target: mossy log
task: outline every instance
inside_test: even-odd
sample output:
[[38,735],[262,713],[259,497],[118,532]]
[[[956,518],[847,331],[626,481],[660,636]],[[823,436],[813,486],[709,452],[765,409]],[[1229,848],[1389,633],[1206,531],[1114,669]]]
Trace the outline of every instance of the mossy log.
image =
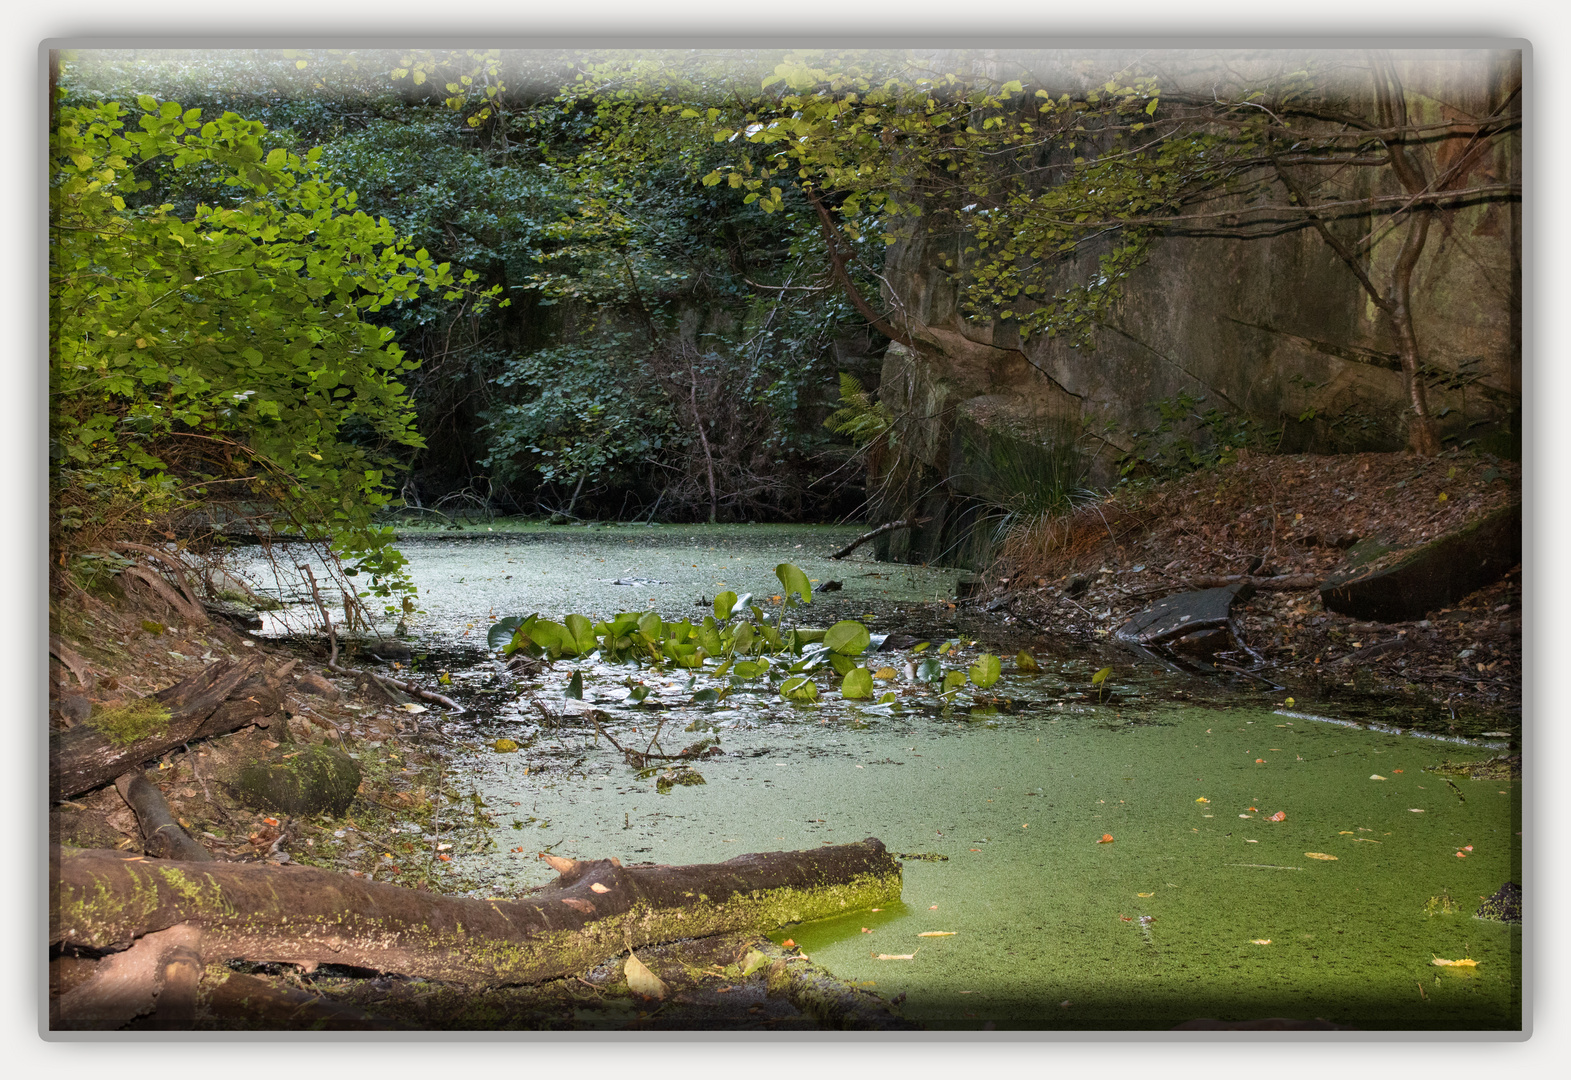
[[117,730],[112,723],[91,719],[66,731],[53,734],[50,741],[50,796],[52,801],[70,798],[108,783],[129,770],[187,742],[230,732],[251,723],[268,721],[281,707],[284,692],[281,681],[294,665],[292,661],[269,673],[261,672],[262,657],[254,657],[211,664],[196,675],[140,701],[166,709],[168,718],[141,716],[135,730]]
[[863,842],[804,851],[748,854],[721,863],[687,866],[623,865],[616,859],[578,861],[547,857],[559,875],[555,883],[515,900],[482,900],[441,895],[304,867],[152,860],[107,850],[52,848],[50,925],[51,943],[99,949],[123,949],[147,934],[185,923],[202,929],[204,959],[346,965],[467,985],[527,984],[581,972],[630,947],[741,930],[763,930],[899,900],[902,870],[877,839]]

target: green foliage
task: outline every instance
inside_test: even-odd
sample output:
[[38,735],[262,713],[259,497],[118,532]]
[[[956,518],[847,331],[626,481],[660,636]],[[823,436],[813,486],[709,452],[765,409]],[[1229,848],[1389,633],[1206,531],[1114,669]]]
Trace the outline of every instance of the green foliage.
[[[409,589],[401,558],[372,516],[389,501],[384,477],[394,449],[420,445],[401,378],[417,366],[371,318],[427,291],[457,299],[474,280],[401,241],[391,226],[356,209],[356,195],[324,178],[316,150],[302,157],[266,143],[263,126],[230,113],[205,121],[200,111],[142,96],[133,111],[117,103],[60,107],[51,145],[50,265],[51,477],[52,489],[106,504],[119,500],[150,519],[178,517],[220,501],[256,501],[275,509],[284,533],[331,541],[380,594]],[[142,201],[152,181],[140,178],[143,166],[200,172],[225,193],[221,202],[197,204],[182,217],[172,204]]]
[[839,378],[841,406],[824,421],[824,426],[837,433],[849,436],[857,447],[864,447],[886,434],[893,427],[894,419],[892,412],[881,401],[875,401],[854,376],[841,371]]
[[776,575],[781,583],[787,605],[794,602],[794,594],[800,596],[802,604],[811,602],[812,592],[810,583],[801,569],[793,564],[783,563],[777,566]]
[[866,650],[870,643],[870,634],[863,624],[854,620],[844,620],[834,624],[826,633],[823,639],[823,644],[832,651],[843,656],[854,656],[859,655]]
[[872,674],[866,667],[855,667],[846,673],[843,679],[840,692],[845,699],[865,699],[871,697],[874,685]]
[[983,653],[971,666],[968,673],[971,682],[979,688],[985,689],[997,682],[1001,674],[1001,662],[998,656],[988,653]]

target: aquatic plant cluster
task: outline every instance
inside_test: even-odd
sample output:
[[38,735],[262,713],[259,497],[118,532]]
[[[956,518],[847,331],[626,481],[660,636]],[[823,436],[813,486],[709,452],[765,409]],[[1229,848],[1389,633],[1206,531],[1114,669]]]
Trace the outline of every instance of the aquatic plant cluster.
[[[611,662],[705,671],[721,683],[695,692],[694,703],[720,702],[733,690],[764,678],[788,702],[812,702],[820,696],[815,674],[831,672],[839,678],[838,692],[845,699],[860,700],[872,698],[876,680],[894,680],[894,668],[870,668],[857,660],[874,644],[867,626],[856,620],[841,620],[825,630],[789,625],[784,613],[773,622],[751,595],[725,591],[713,598],[713,613],[695,625],[691,620],[665,621],[655,612],[622,612],[603,622],[574,612],[560,623],[534,615],[501,619],[489,629],[488,642],[508,655],[555,659],[593,654]],[[996,683],[1002,671],[999,656],[984,652],[966,669],[945,669],[939,657],[928,657],[912,669],[917,682],[940,685],[942,695],[951,696],[970,684],[982,690]],[[783,562],[775,568],[783,593],[771,598],[789,613],[812,601],[812,585],[800,567]],[[582,672],[577,672],[569,685],[568,696],[582,698]],[[630,699],[636,704],[649,694],[647,686],[633,685]],[[877,703],[892,704],[897,694],[887,690]]]

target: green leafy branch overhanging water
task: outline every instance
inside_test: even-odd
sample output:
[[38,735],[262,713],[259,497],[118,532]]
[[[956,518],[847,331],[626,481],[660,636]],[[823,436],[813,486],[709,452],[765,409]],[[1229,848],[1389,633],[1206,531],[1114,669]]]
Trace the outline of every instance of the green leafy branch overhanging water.
[[[114,102],[59,108],[51,145],[50,238],[50,487],[77,512],[57,516],[56,545],[69,546],[62,532],[108,518],[163,530],[229,505],[286,534],[325,543],[382,597],[412,593],[402,558],[373,516],[390,502],[385,476],[397,449],[421,446],[402,378],[418,366],[372,318],[428,291],[485,305],[495,295],[400,239],[388,222],[356,210],[356,196],[325,173],[318,149],[301,156],[267,145],[264,125],[229,114],[204,120],[201,111],[143,96],[133,108]],[[173,204],[150,201],[151,175],[198,172],[224,197],[179,217]]]

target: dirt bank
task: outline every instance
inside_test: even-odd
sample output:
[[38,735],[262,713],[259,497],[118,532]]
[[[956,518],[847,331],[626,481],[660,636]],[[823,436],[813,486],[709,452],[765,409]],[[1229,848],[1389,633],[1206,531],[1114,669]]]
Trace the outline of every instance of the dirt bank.
[[[1220,584],[1216,579],[1243,574],[1261,587],[1236,609],[1247,645],[1264,657],[1263,671],[1282,684],[1357,681],[1363,690],[1427,696],[1438,701],[1520,711],[1522,572],[1518,565],[1497,582],[1419,620],[1386,624],[1358,620],[1326,610],[1315,586],[1342,564],[1352,543],[1370,536],[1396,547],[1427,541],[1521,498],[1521,465],[1485,454],[1454,450],[1431,460],[1404,453],[1328,456],[1239,454],[1237,460],[1162,483],[1129,486],[1060,520],[1011,535],[973,604],[1044,632],[1089,638],[1106,637],[1132,615],[1166,594]],[[1401,638],[1404,644],[1383,653],[1374,648]]]

